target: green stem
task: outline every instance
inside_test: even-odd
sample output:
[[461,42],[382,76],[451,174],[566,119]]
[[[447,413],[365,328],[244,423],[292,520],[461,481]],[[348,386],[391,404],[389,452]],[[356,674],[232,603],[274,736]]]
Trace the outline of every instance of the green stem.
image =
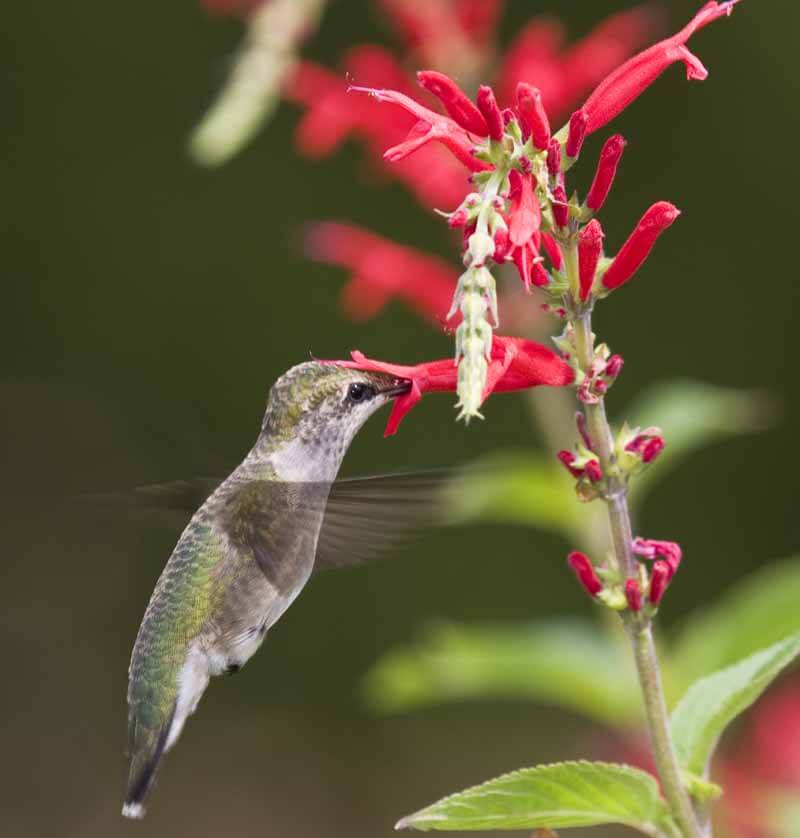
[[[685,838],[702,838],[703,832],[699,825],[689,796],[684,786],[669,728],[669,719],[650,619],[627,611],[624,621],[632,647],[644,703],[646,720],[653,754],[664,795]],[[597,455],[607,484],[605,496],[614,557],[619,568],[625,578],[639,578],[638,562],[633,553],[631,520],[627,500],[627,486],[616,467],[613,437],[606,413],[604,401],[601,397],[596,403],[583,405],[593,449]],[[571,320],[574,330],[577,359],[581,370],[587,373],[595,359],[590,307],[572,308]],[[564,248],[565,267],[573,298],[577,300],[578,274],[578,252],[573,241]]]

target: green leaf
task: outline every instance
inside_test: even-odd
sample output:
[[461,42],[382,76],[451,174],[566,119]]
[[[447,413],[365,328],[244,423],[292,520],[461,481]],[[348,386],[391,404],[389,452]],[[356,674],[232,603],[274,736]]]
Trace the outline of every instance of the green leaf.
[[582,518],[582,510],[575,498],[573,483],[554,458],[546,458],[530,450],[505,450],[481,458],[450,482],[447,488],[445,500],[450,518],[455,524],[470,520],[486,520],[532,526],[545,530],[572,533]]
[[626,765],[583,761],[559,763],[519,770],[445,798],[400,821],[395,828],[411,827],[420,830],[513,830],[589,826],[614,823],[628,825],[652,836],[677,834],[655,780],[651,775]]
[[640,718],[640,700],[634,671],[623,644],[595,624],[576,620],[501,626],[481,625],[475,626],[441,625],[426,631],[415,645],[396,649],[381,658],[365,678],[364,691],[368,703],[378,712],[396,712],[415,707],[462,699],[488,696],[533,699],[569,708],[601,722],[624,726],[636,725]]
[[777,676],[800,652],[800,632],[787,638],[693,684],[673,711],[670,724],[679,762],[684,769],[699,776],[707,776],[709,762],[720,735],[731,721],[753,703]]
[[714,441],[727,437],[755,431],[766,427],[774,409],[768,396],[761,392],[730,389],[696,381],[679,379],[658,384],[646,391],[628,412],[629,424],[644,427],[655,425],[664,431],[668,446],[658,460],[649,467],[631,483],[631,497],[639,499],[651,485],[693,452]]
[[769,565],[755,573],[748,575],[717,599],[713,605],[704,605],[693,615],[679,635],[667,660],[667,666],[671,682],[682,692],[696,679],[731,664],[745,656],[800,630],[800,558],[797,557]]

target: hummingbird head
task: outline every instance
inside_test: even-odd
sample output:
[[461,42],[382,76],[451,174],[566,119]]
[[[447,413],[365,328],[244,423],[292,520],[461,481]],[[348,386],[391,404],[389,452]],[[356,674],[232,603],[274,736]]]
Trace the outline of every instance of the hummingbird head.
[[409,390],[411,383],[386,373],[343,368],[333,363],[312,361],[293,367],[278,379],[270,391],[260,436],[256,447],[269,454],[281,478],[297,480],[333,480],[353,437],[370,416],[393,398]]

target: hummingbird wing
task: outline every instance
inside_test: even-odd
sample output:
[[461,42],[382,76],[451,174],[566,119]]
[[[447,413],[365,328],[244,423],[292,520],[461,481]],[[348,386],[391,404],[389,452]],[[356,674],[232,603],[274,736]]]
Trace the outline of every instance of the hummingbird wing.
[[454,473],[451,469],[416,473],[396,473],[338,480],[331,487],[316,551],[315,571],[327,569],[362,565],[385,555],[395,547],[426,530],[447,523],[447,497],[443,489],[452,480]]
[[[280,554],[283,550],[271,550],[267,541],[259,545],[257,536],[259,529],[267,531],[265,515],[272,519],[272,509],[286,508],[286,514],[313,519],[323,505],[324,516],[317,546],[315,570],[363,565],[386,554],[392,549],[427,529],[446,524],[448,520],[447,496],[444,490],[458,472],[454,468],[422,472],[395,473],[339,479],[333,483],[277,483],[262,489],[257,482],[242,492],[240,528],[247,547],[259,558],[265,573],[270,574],[270,556]],[[194,512],[214,490],[221,481],[215,478],[198,478],[145,485],[126,491],[93,494],[85,496],[89,500],[119,503],[151,513],[157,511],[181,515]]]

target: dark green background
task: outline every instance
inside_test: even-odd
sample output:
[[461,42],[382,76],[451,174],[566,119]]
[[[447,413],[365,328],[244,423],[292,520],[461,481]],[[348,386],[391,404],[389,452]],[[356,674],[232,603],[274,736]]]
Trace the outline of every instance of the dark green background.
[[[78,511],[58,498],[74,492],[223,472],[245,453],[256,433],[267,389],[281,371],[309,355],[341,357],[354,345],[375,356],[409,362],[447,355],[451,345],[398,306],[363,326],[344,321],[335,308],[341,272],[303,262],[296,231],[309,218],[347,217],[455,260],[440,225],[396,184],[379,188],[362,177],[361,153],[351,146],[331,160],[314,164],[294,155],[291,137],[297,114],[287,106],[242,157],[217,172],[197,169],[185,157],[186,136],[222,79],[241,33],[238,23],[209,20],[193,3],[12,3],[5,8],[1,44],[0,219],[4,301],[0,310],[0,420],[5,507],[0,524],[0,622],[4,645],[0,724],[0,832],[10,836],[206,835],[387,836],[395,819],[446,792],[523,764],[584,754],[594,733],[575,717],[538,707],[498,703],[446,707],[405,718],[371,719],[355,697],[359,676],[380,653],[434,618],[507,620],[590,611],[562,564],[566,544],[528,530],[484,527],[433,536],[395,562],[320,578],[302,595],[244,674],[212,688],[167,764],[146,822],[130,825],[118,817],[124,770],[125,688],[128,655],[144,605],[178,531],[110,511]],[[612,400],[618,408],[654,378],[684,376],[772,392],[781,406],[774,430],[705,450],[654,493],[639,531],[680,540],[688,557],[663,618],[670,623],[748,570],[796,550],[797,422],[797,121],[796,3],[749,0],[693,42],[712,74],[706,83],[687,85],[676,68],[614,125],[630,139],[617,190],[603,216],[612,250],[651,201],[670,199],[685,211],[639,279],[602,308],[595,325],[628,362]],[[378,418],[357,439],[345,468],[350,473],[455,463],[505,444],[526,444],[531,434],[521,398],[491,400],[484,423],[453,425],[451,400],[439,396],[418,407],[396,438],[384,443]],[[361,2],[334,2],[308,52],[331,63],[344,48],[365,39],[391,42],[388,27]],[[559,11],[576,37],[624,2],[510,3],[502,37],[536,11]],[[697,4],[677,1],[668,5],[674,26],[688,18]]]

